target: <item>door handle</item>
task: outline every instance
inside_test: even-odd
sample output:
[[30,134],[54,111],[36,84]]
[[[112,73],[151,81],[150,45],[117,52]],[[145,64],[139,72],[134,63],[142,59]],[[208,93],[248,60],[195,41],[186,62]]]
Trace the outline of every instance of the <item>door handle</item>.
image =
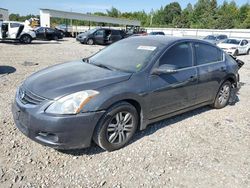
[[222,72],[226,72],[226,67],[221,67],[220,70]]
[[189,76],[191,77],[187,80],[190,82],[194,82],[197,81],[197,76]]

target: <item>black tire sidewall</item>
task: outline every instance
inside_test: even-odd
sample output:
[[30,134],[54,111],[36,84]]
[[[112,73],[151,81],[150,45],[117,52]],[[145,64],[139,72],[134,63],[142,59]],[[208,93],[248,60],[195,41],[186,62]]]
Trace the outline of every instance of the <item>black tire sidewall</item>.
[[[32,37],[26,34],[24,35],[22,35],[20,39],[20,42],[24,44],[30,44],[32,40]],[[29,42],[23,40],[24,37],[28,37],[29,38]]]
[[[110,151],[118,150],[128,144],[128,143],[131,139],[136,131],[138,126],[139,120],[138,114],[136,108],[128,103],[118,103],[112,107],[106,112],[98,124],[94,134],[94,139],[95,143],[105,150]],[[126,142],[119,144],[114,144],[110,143],[107,139],[107,128],[110,122],[114,116],[115,115],[119,112],[123,112],[122,111],[131,113],[133,120],[135,123],[135,124],[131,133],[126,141]]]
[[[232,85],[230,81],[225,81],[220,87],[216,96],[216,98],[213,105],[214,108],[219,109],[223,108],[228,105],[231,95],[232,89]],[[229,97],[226,103],[222,105],[219,103],[219,94],[221,90],[225,85],[229,85],[230,89],[229,93]]]
[[234,54],[234,56],[238,56],[239,55],[239,51],[237,49]]

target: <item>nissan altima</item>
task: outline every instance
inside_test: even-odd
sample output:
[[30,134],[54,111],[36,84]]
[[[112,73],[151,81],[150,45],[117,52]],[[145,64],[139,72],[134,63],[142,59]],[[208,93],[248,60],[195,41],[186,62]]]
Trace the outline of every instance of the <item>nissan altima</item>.
[[56,65],[37,72],[27,78],[17,90],[15,100],[12,107],[13,115],[17,128],[24,134],[38,143],[58,149],[72,149],[89,147],[93,141],[102,148],[108,151],[116,150],[125,146],[131,139],[136,131],[143,130],[151,123],[207,105],[219,109],[227,106],[232,91],[239,88],[239,76],[238,71],[242,63],[238,60],[230,56],[217,47],[207,42],[200,40],[159,36],[145,36],[128,38],[113,44],[92,56],[82,60]]

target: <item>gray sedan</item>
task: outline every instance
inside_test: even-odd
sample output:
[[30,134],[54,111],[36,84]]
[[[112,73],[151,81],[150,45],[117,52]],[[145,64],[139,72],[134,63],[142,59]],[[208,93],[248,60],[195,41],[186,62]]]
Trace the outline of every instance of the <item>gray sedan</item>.
[[69,149],[89,147],[93,141],[102,148],[109,151],[117,150],[128,144],[136,131],[145,129],[151,123],[207,105],[219,109],[225,107],[228,103],[232,90],[238,88],[239,78],[238,72],[241,62],[231,57],[215,46],[209,43],[200,40],[159,36],[145,36],[143,37],[131,37],[118,42],[106,48],[89,58],[50,67],[36,73],[27,78],[17,90],[16,96],[13,106],[13,114],[16,125],[21,132],[33,140],[47,146],[59,149]]

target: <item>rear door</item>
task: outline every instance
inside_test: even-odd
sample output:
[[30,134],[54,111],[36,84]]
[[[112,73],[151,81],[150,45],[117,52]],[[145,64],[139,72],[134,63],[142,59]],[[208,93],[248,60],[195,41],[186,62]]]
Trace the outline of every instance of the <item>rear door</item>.
[[112,43],[118,41],[122,39],[122,37],[120,33],[120,31],[116,30],[112,30],[111,35],[111,41]]
[[9,23],[9,27],[8,36],[7,37],[12,39],[16,39],[19,28],[21,25],[20,23]]
[[183,42],[175,45],[165,52],[155,67],[158,67],[164,64],[175,65],[177,72],[157,75],[151,75],[149,79],[151,93],[150,94],[150,119],[156,118],[170,113],[175,112],[193,105],[196,99],[196,90],[198,79],[197,69],[193,65],[193,58],[192,47],[191,43],[187,42]]
[[213,100],[220,86],[221,81],[226,77],[227,73],[227,68],[226,64],[224,60],[224,53],[218,48],[214,46],[198,42],[194,44],[196,65],[197,67],[198,72],[198,76],[197,95],[197,103],[201,103],[206,102]]

